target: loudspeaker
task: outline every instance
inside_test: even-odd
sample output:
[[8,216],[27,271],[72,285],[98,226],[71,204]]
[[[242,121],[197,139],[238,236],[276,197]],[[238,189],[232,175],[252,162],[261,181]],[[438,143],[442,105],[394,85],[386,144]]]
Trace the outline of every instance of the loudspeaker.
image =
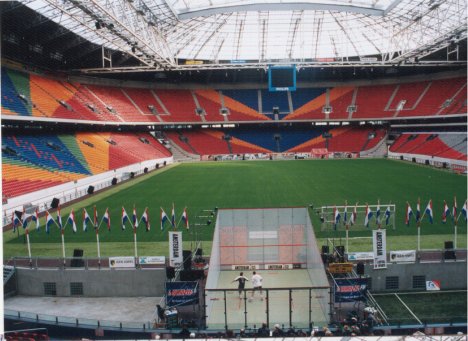
[[195,281],[199,279],[203,279],[204,277],[204,270],[181,270],[179,276],[180,281]]
[[358,262],[357,265],[356,271],[358,275],[364,275],[365,267],[364,268],[364,263],[362,262]]
[[192,252],[189,250],[183,250],[183,266],[184,270],[189,270],[191,269],[192,261]]
[[166,166],[166,161],[165,162],[164,160],[163,165]]
[[144,169],[144,170],[145,175],[148,171],[148,169],[146,166]]
[[456,256],[455,251],[451,250],[448,250],[444,251],[444,259],[447,260],[456,260]]
[[448,162],[443,162],[443,168],[446,169],[448,164],[446,163]]
[[117,178],[114,177],[112,180],[111,184],[114,185],[118,184],[117,183]]
[[199,247],[196,251],[196,256],[202,256],[203,254],[203,250],[200,248]]
[[52,202],[51,203],[51,208],[56,208],[58,207],[60,202],[58,198],[53,198]]
[[87,192],[89,194],[93,194],[94,192],[94,186],[89,186]]
[[155,167],[157,168],[155,169],[159,169],[159,163],[157,163]]
[[136,173],[132,172],[130,174],[130,178],[134,178],[135,174]]
[[444,249],[448,249],[449,250],[454,248],[453,241],[445,241],[444,244]]
[[170,266],[166,267],[166,275],[167,279],[173,279],[175,276],[175,268]]
[[338,261],[340,262],[344,262],[345,249],[344,246],[336,246],[336,250],[338,254],[339,259]]
[[70,266],[73,267],[84,267],[84,262],[81,258],[83,257],[84,251],[81,249],[74,249],[73,253],[73,257],[74,257],[71,261]]
[[329,252],[329,246],[327,245],[322,245],[322,252],[320,253],[324,254],[328,254]]

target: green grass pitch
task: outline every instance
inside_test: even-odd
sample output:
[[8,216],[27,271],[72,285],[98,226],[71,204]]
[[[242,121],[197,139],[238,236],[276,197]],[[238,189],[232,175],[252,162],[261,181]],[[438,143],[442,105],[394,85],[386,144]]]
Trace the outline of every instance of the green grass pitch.
[[[82,206],[92,215],[95,204],[101,218],[107,206],[111,216],[111,233],[103,224],[100,230],[101,256],[133,255],[133,233],[129,223],[125,230],[121,230],[121,206],[125,207],[127,213],[130,217],[135,204],[139,217],[148,206],[152,229],[147,233],[141,225],[137,233],[141,255],[167,254],[167,223],[165,231],[160,230],[160,206],[170,216],[173,202],[176,209],[176,216],[178,222],[183,210],[186,206],[192,228],[184,233],[184,241],[204,240],[204,249],[209,252],[214,223],[209,226],[193,226],[197,223],[204,225],[209,218],[195,218],[200,215],[208,215],[204,210],[218,208],[242,208],[302,206],[343,205],[345,201],[375,204],[379,198],[384,212],[386,203],[391,202],[397,205],[395,218],[396,230],[388,229],[388,249],[415,249],[417,228],[414,219],[409,227],[404,224],[406,201],[410,202],[415,212],[417,199],[421,197],[421,208],[423,212],[429,199],[433,199],[434,221],[432,226],[425,218],[421,228],[421,248],[442,248],[444,240],[452,240],[454,231],[451,219],[445,224],[440,223],[444,198],[452,208],[453,197],[457,196],[459,212],[467,196],[466,176],[413,164],[383,159],[362,160],[317,160],[210,162],[183,164],[154,172],[106,191],[89,196],[84,200],[62,209],[62,221],[66,221],[72,207],[75,211],[78,233],[73,233],[70,226],[66,226],[65,237],[68,257],[75,247],[84,248],[86,257],[96,255],[96,237],[90,225],[87,232],[82,232]],[[30,223],[30,237],[33,256],[61,257],[60,234],[55,225],[48,236],[42,227],[39,233]],[[27,256],[27,250],[24,244],[24,232],[21,227],[19,235],[7,230],[4,234],[4,257]],[[345,234],[344,230],[320,232],[319,216],[311,209],[312,222],[318,238],[342,238]],[[458,247],[466,247],[466,220],[460,219],[458,230]],[[371,250],[370,241],[365,239],[363,243],[352,240],[349,247],[356,251]],[[350,237],[371,237],[371,230],[354,231],[350,228]],[[44,217],[40,223],[44,226]]]

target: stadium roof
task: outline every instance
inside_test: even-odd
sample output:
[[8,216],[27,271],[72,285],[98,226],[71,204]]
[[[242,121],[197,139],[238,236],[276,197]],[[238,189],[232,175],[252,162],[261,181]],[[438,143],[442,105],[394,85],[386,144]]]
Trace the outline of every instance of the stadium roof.
[[[395,65],[399,63],[420,63],[424,57],[445,48],[449,49],[467,36],[467,4],[465,0],[335,0],[318,1],[284,0],[278,1],[218,0],[23,0],[20,2],[91,42],[112,50],[122,51],[139,60],[139,64],[131,67],[147,69],[172,69],[232,67],[255,67],[281,63],[293,63],[305,67],[312,65]],[[110,70],[111,57],[103,59],[103,63]],[[437,64],[454,62],[439,60]]]

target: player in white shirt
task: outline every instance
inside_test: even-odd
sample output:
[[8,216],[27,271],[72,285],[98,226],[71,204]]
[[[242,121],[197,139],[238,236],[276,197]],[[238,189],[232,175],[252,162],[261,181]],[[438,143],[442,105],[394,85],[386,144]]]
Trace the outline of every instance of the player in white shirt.
[[262,276],[261,276],[254,271],[251,279],[253,287],[252,295],[250,301],[253,300],[255,291],[258,290],[260,291],[260,296],[262,301],[263,300],[262,293],[262,283],[263,279]]

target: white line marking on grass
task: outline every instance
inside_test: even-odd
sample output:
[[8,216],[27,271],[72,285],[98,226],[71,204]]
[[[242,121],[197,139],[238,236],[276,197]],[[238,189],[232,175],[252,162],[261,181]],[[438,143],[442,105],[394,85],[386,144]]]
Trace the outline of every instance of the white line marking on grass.
[[397,299],[403,304],[414,318],[421,324],[423,324],[418,318],[412,311],[403,301],[396,293],[394,294]]

